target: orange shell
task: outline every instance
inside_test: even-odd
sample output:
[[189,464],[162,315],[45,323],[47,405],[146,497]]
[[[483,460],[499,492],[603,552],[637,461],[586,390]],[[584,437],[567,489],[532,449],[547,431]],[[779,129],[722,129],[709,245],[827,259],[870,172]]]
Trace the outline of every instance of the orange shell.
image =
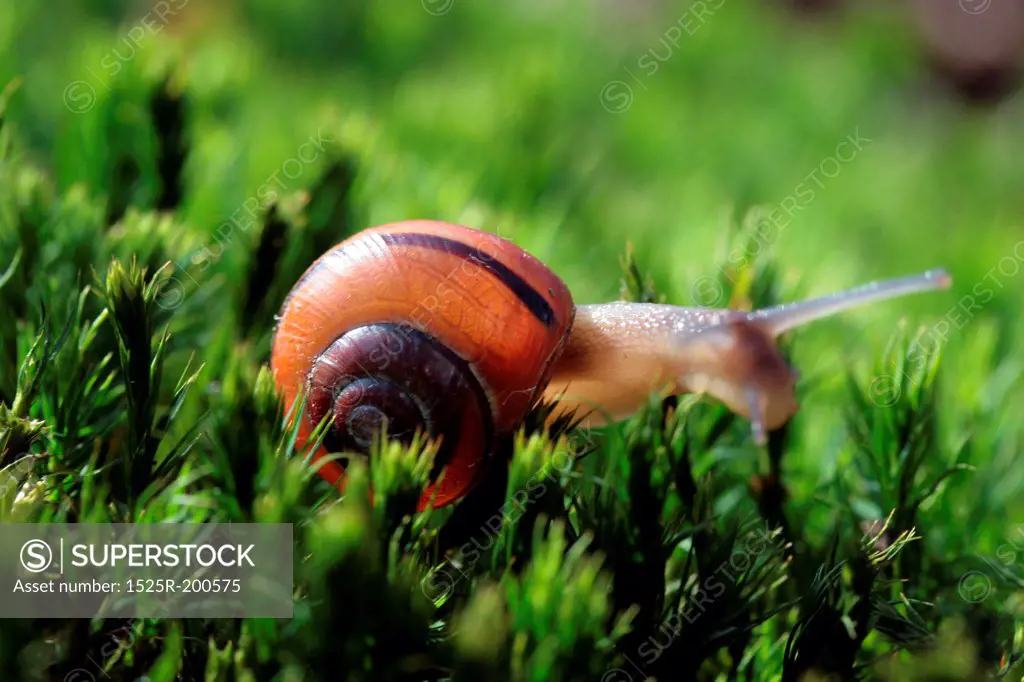
[[[569,289],[544,264],[509,241],[487,232],[437,221],[417,220],[389,224],[364,230],[331,249],[310,266],[286,298],[274,336],[271,367],[288,409],[300,394],[315,359],[349,329],[375,323],[407,324],[439,340],[469,365],[486,393],[496,433],[507,433],[514,429],[548,382],[552,364],[562,348],[572,323],[575,308]],[[461,446],[446,468],[444,478],[424,491],[419,508],[425,508],[436,488],[435,506],[447,505],[466,494],[477,481],[488,452],[468,452]],[[344,469],[338,462],[328,462],[319,472],[333,485],[343,477]],[[299,426],[299,446],[306,441],[314,426],[304,413]],[[327,455],[322,447],[314,457]]]

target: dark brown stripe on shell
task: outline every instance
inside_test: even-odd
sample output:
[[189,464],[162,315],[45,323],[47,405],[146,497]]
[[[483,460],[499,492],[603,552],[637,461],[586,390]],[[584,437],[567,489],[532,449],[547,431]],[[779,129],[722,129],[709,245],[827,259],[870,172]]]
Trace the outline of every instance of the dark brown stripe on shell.
[[413,233],[384,233],[379,235],[387,244],[418,247],[440,251],[469,260],[488,270],[508,288],[540,322],[549,327],[555,323],[555,314],[549,303],[528,283],[518,275],[496,259],[481,257],[479,250],[459,241],[436,235]]

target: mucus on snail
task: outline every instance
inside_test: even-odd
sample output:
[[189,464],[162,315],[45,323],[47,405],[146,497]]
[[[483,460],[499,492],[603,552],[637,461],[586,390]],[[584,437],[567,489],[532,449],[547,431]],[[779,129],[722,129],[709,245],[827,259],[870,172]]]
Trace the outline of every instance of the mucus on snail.
[[[414,220],[365,229],[318,257],[294,286],[281,308],[272,346],[271,367],[277,384],[289,407],[302,392],[308,401],[298,427],[301,444],[328,415],[333,421],[315,457],[341,452],[367,452],[373,438],[385,427],[389,437],[405,440],[418,430],[438,440],[437,467],[446,474],[424,490],[419,507],[448,505],[465,495],[480,479],[498,437],[513,431],[538,399],[557,400],[559,414],[579,410],[591,426],[628,418],[656,391],[666,394],[705,393],[750,421],[755,443],[764,444],[767,432],[783,425],[799,409],[795,397],[796,372],[780,354],[775,341],[782,332],[854,307],[912,293],[949,288],[952,278],[942,269],[873,283],[818,298],[750,312],[649,303],[616,302],[577,306],[565,284],[539,260],[502,237],[480,230],[436,221]],[[343,483],[344,465],[330,460],[319,471],[330,484]]]

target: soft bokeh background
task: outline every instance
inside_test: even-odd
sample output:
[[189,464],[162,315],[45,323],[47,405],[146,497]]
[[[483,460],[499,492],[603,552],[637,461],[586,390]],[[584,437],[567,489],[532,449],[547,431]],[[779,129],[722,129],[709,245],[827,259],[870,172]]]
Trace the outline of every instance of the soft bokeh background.
[[[727,305],[699,287],[732,247],[729,228],[796,198],[801,208],[759,241],[776,259],[792,297],[819,293],[944,265],[954,274],[954,290],[882,305],[819,324],[797,338],[794,358],[809,382],[788,469],[805,490],[794,503],[812,505],[814,485],[847,461],[839,411],[847,368],[869,369],[903,317],[913,327],[951,321],[944,362],[948,441],[953,448],[978,419],[995,426],[979,447],[1002,467],[958,483],[964,515],[978,496],[1013,504],[1017,482],[999,474],[1020,457],[1022,261],[1024,257],[1024,97],[1014,86],[1024,24],[1022,4],[996,0],[936,0],[932,3],[792,3],[744,0],[706,0],[693,5],[659,0],[560,1],[398,0],[371,3],[318,0],[169,0],[163,3],[84,0],[54,3],[20,1],[0,3],[0,85],[18,79],[7,117],[36,160],[61,186],[102,202],[115,181],[134,178],[133,192],[113,202],[151,209],[158,194],[147,93],[166,76],[188,104],[186,175],[179,212],[181,261],[214,242],[217,228],[290,160],[284,189],[296,193],[321,181],[330,162],[342,160],[354,170],[354,228],[409,218],[437,218],[498,231],[551,264],[583,304],[618,297],[621,257],[629,241],[641,267],[670,302]],[[971,543],[995,548],[1024,517],[1020,506],[1005,525],[980,528]],[[320,133],[329,140],[325,152],[295,171],[299,146]],[[848,135],[870,140],[845,163],[829,160]],[[224,282],[191,280],[209,301]],[[229,261],[233,246],[253,237],[236,231],[224,248]],[[973,311],[956,310],[967,295],[976,297]]]

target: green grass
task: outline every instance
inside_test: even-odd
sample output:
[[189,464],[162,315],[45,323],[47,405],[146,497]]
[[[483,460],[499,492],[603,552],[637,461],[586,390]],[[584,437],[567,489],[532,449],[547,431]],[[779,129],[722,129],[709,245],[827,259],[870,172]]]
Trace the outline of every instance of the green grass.
[[[441,680],[802,679],[969,680],[1021,676],[1024,515],[1022,336],[1021,96],[989,110],[964,107],[928,81],[916,36],[903,16],[871,6],[815,25],[753,3],[727,0],[677,45],[661,42],[687,6],[587,9],[564,3],[456,3],[438,16],[419,3],[193,2],[132,44],[144,11],[101,0],[84,0],[59,9],[36,1],[0,5],[0,114],[0,448],[0,521],[251,521],[296,523],[296,607],[292,621],[4,621],[0,629],[1,678],[57,680],[78,669],[123,680]],[[493,477],[455,509],[413,514],[431,452],[382,446],[368,472],[357,467],[341,504],[296,450],[266,365],[274,316],[298,275],[326,248],[363,227],[410,218],[440,218],[498,232],[540,257],[566,280],[578,304],[628,298],[758,307],[942,265],[953,273],[954,288],[842,315],[790,335],[784,346],[802,373],[800,414],[758,451],[744,423],[713,403],[681,398],[603,432],[543,433],[535,417],[498,449]],[[861,148],[834,165],[827,161],[851,134]],[[633,89],[627,109],[608,95],[613,80]]]

